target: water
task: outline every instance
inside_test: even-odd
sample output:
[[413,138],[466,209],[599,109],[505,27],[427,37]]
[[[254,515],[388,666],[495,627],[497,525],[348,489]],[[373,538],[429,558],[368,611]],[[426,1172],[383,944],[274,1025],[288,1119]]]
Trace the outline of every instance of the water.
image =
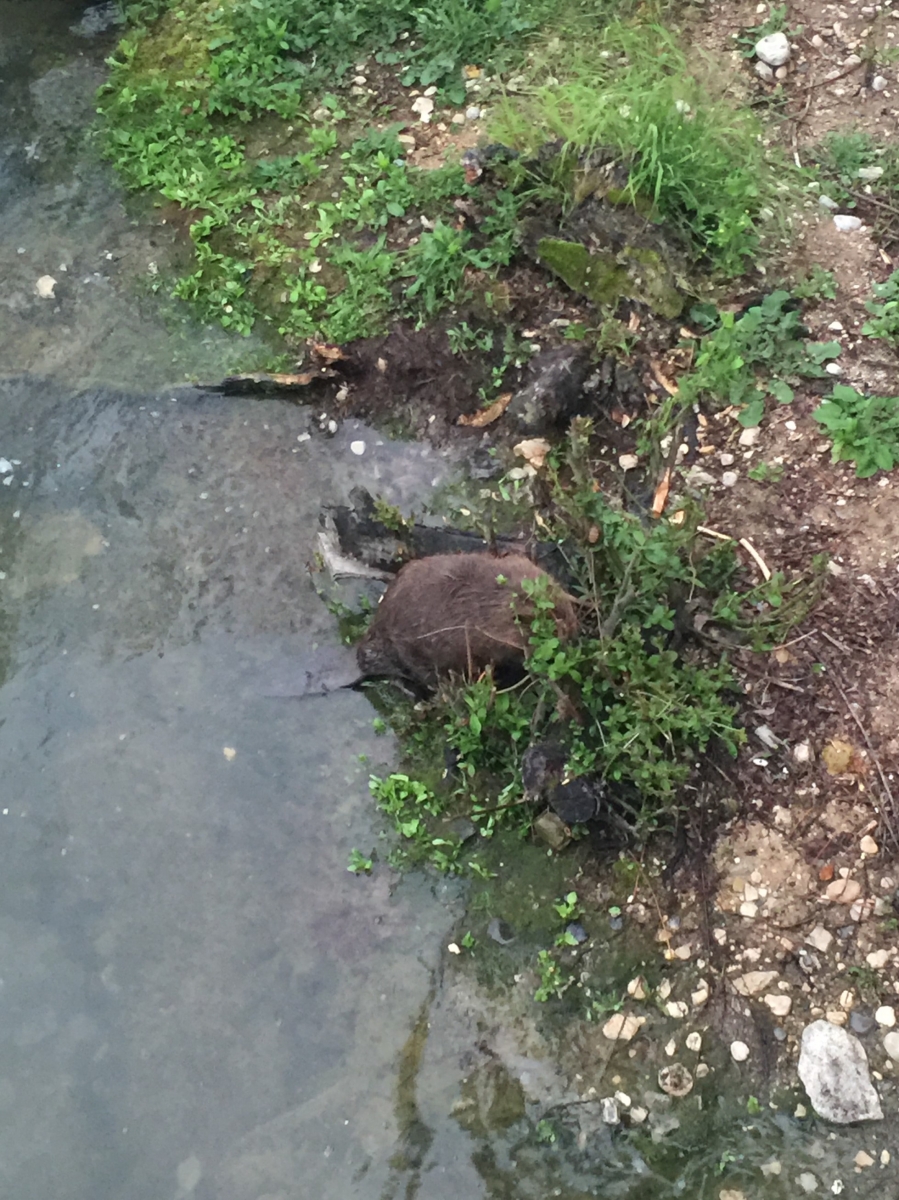
[[[595,1028],[545,1029],[526,975],[500,1000],[474,979],[495,954],[500,978],[527,967],[530,950],[482,945],[471,960],[444,955],[447,943],[469,925],[460,888],[420,876],[356,878],[345,871],[349,851],[378,846],[366,775],[391,764],[394,746],[373,734],[369,702],[354,691],[291,703],[263,696],[272,665],[335,635],[308,575],[320,510],[362,483],[407,508],[447,475],[447,462],[426,448],[389,443],[352,422],[328,440],[305,407],[215,395],[183,386],[184,377],[219,378],[259,349],[166,312],[144,286],[175,244],[159,213],[133,217],[83,139],[113,36],[109,7],[54,0],[0,0],[0,460],[0,587],[0,1193],[18,1200],[348,1200],[546,1199],[719,1200],[724,1188],[747,1199],[793,1200],[812,1176],[821,1195],[840,1177],[846,1196],[899,1197],[893,1166],[854,1173],[856,1151],[894,1151],[895,1116],[881,1127],[843,1131],[792,1118],[793,1100],[747,1114],[745,1081],[724,1053],[711,1051],[712,1076],[675,1107],[654,1089],[667,1034],[615,1052]],[[643,1130],[615,1134],[578,1098],[588,1084],[603,1096],[621,1087],[652,1110]],[[522,846],[515,866],[522,899],[501,914],[521,929],[527,894],[547,867],[543,852]],[[609,956],[639,956],[632,943],[611,940]],[[783,1173],[765,1178],[759,1168],[777,1158]],[[41,277],[51,276],[53,296],[38,294]]]

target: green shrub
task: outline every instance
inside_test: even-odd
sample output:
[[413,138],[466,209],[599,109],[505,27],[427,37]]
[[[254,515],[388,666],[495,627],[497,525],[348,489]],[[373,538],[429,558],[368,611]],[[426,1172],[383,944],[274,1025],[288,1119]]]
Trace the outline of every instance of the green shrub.
[[845,385],[835,385],[831,394],[812,415],[825,428],[833,440],[832,460],[855,462],[857,476],[863,478],[873,476],[878,470],[889,471],[899,462],[899,397],[864,396],[853,388]]

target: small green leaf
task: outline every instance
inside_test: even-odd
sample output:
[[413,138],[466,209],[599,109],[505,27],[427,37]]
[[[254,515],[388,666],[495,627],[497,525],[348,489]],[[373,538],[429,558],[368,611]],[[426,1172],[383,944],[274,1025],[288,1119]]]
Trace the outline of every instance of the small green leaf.
[[765,409],[764,399],[758,399],[750,402],[739,415],[738,420],[741,425],[748,428],[752,428],[759,425],[764,415]]
[[789,385],[782,381],[777,380],[769,383],[769,390],[772,395],[779,404],[786,404],[791,403],[794,397],[794,391]]

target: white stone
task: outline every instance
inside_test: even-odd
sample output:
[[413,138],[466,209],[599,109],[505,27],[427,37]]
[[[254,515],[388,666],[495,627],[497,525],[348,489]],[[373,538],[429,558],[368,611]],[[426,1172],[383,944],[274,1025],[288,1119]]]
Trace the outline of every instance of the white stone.
[[890,957],[890,953],[886,948],[882,948],[871,952],[866,955],[866,964],[876,970],[883,969],[888,964]]
[[804,1192],[811,1194],[816,1191],[818,1187],[818,1181],[814,1174],[810,1172],[804,1172],[797,1177],[797,1182]]
[[861,1120],[881,1120],[883,1116],[879,1098],[870,1079],[866,1053],[860,1042],[851,1033],[827,1021],[817,1020],[805,1028],[802,1034],[798,1073],[816,1111],[823,1119],[843,1124]]
[[670,1017],[677,1019],[682,1019],[686,1017],[688,1013],[688,1007],[686,1003],[682,1001],[670,1001],[665,1005],[665,1010]]
[[875,1160],[865,1150],[860,1150],[855,1156],[854,1161],[856,1166],[863,1169],[872,1166]]
[[739,908],[740,915],[753,920],[758,914],[758,905],[753,902],[742,902]]
[[635,999],[642,1000],[646,998],[645,982],[642,977],[638,976],[630,981],[627,986],[627,993]]
[[881,1006],[875,1011],[874,1018],[878,1025],[887,1028],[893,1028],[896,1024],[896,1014],[893,1006]]
[[747,997],[756,996],[771,986],[778,977],[778,972],[774,970],[759,970],[748,972],[734,979],[733,984],[735,990],[739,994]]
[[613,1126],[619,1124],[620,1119],[618,1106],[614,1098],[610,1097],[606,1097],[601,1100],[601,1111],[602,1119],[605,1124]]
[[744,428],[739,437],[739,445],[742,447],[750,447],[755,445],[759,438],[761,430],[759,426]]
[[476,106],[469,106],[465,111],[465,118],[469,121],[477,121],[482,115],[482,110]]
[[872,182],[880,179],[884,172],[884,168],[879,166],[872,167],[863,167],[858,170],[858,178],[866,182]]
[[820,206],[829,210],[834,211],[839,207],[838,203],[828,195],[823,193],[818,197],[818,202]]
[[766,82],[771,82],[774,78],[774,71],[768,64],[760,60],[756,60],[754,69],[757,75]]
[[859,896],[861,892],[861,885],[859,881],[852,879],[836,879],[826,887],[826,896],[829,901],[845,904],[852,904]]
[[809,933],[805,940],[806,944],[823,953],[827,953],[834,940],[833,935],[822,926],[818,925]]
[[891,1031],[884,1036],[883,1043],[884,1049],[889,1057],[894,1061],[899,1061],[899,1032],[895,1031]]
[[879,850],[878,844],[870,835],[866,835],[860,840],[859,847],[862,853],[867,856],[874,856],[878,854]]
[[51,275],[43,275],[36,280],[35,289],[38,296],[45,299],[51,298],[55,298],[54,291],[57,282]]
[[426,124],[430,122],[434,107],[434,101],[430,97],[424,96],[420,96],[414,100],[411,107],[413,112],[419,115],[421,123]]
[[365,453],[366,445],[364,441],[360,440],[356,440],[350,443],[350,449],[353,454],[359,456],[363,455]]
[[832,221],[839,232],[850,232],[859,230],[862,226],[862,219],[856,216],[845,214],[835,214]]
[[780,1176],[782,1171],[782,1164],[777,1160],[773,1160],[767,1163],[760,1164],[760,1169],[764,1177]]
[[735,471],[725,471],[722,475],[721,482],[724,487],[732,488],[737,484],[739,477],[738,473]]
[[759,40],[754,47],[755,56],[769,66],[775,68],[782,66],[789,60],[791,51],[788,37],[782,32],[776,32],[767,35]]
[[719,455],[719,460],[722,466],[730,466],[734,464],[735,460],[735,455],[728,452],[724,452]]
[[685,1041],[686,1047],[691,1051],[697,1053],[701,1050],[702,1040],[700,1033],[694,1031],[687,1035]]
[[826,364],[825,369],[827,373],[834,376],[838,376],[843,374],[843,368],[838,363],[831,361]]
[[632,1014],[616,1013],[604,1025],[602,1031],[604,1036],[610,1040],[616,1040],[627,1041],[631,1040],[645,1022],[646,1018],[641,1016],[636,1016]]
[[637,456],[633,454],[624,454],[619,457],[619,465],[622,470],[627,471],[635,468],[639,465],[639,460]]
[[872,79],[871,86],[872,90],[879,92],[884,91],[888,84],[887,79],[881,75],[877,75]]
[[793,747],[793,756],[796,762],[800,764],[807,764],[811,759],[811,748],[809,742],[802,742]]
[[764,1002],[771,1012],[778,1017],[786,1017],[790,1013],[792,1005],[792,1001],[790,997],[785,995],[769,994],[764,996]]
[[738,1040],[731,1043],[730,1048],[730,1052],[732,1057],[735,1062],[743,1062],[748,1059],[750,1052],[749,1047],[743,1042]]
[[844,327],[840,321],[834,320],[827,327],[830,332],[843,332]]

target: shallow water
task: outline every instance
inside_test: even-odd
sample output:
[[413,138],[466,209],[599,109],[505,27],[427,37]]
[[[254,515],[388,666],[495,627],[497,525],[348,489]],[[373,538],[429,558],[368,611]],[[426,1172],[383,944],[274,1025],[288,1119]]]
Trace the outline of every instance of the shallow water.
[[[625,1200],[716,1200],[725,1186],[753,1197],[793,1200],[802,1171],[814,1174],[822,1195],[839,1176],[846,1196],[899,1197],[891,1171],[853,1177],[852,1155],[888,1146],[895,1127],[837,1132],[772,1111],[748,1116],[738,1071],[719,1056],[711,1084],[677,1108],[677,1127],[662,1096],[643,1134],[620,1136],[594,1118],[578,1149],[560,1115],[577,1111],[572,1063],[603,1093],[641,1089],[666,1060],[659,1047],[643,1046],[635,1059],[583,1034],[560,1068],[536,1024],[526,982],[500,1007],[443,948],[465,926],[462,889],[419,876],[356,878],[345,871],[349,851],[378,845],[366,775],[392,760],[391,742],[374,736],[368,700],[352,691],[292,703],[263,695],[272,666],[335,636],[307,573],[322,505],[342,501],[362,483],[407,508],[446,475],[447,463],[427,448],[392,444],[353,423],[326,439],[308,410],[282,401],[223,397],[178,385],[186,376],[218,378],[244,360],[254,345],[196,325],[143,291],[151,262],[166,260],[173,234],[155,217],[133,218],[83,140],[113,34],[106,9],[63,0],[0,0],[0,460],[0,596],[0,1193],[17,1199],[340,1200],[620,1197]],[[539,1143],[533,1122],[543,1115],[558,1121],[559,1142]],[[529,848],[520,869],[539,875],[541,852]],[[762,1179],[759,1166],[782,1157],[783,1175]],[[54,278],[53,297],[36,294],[43,275]]]

